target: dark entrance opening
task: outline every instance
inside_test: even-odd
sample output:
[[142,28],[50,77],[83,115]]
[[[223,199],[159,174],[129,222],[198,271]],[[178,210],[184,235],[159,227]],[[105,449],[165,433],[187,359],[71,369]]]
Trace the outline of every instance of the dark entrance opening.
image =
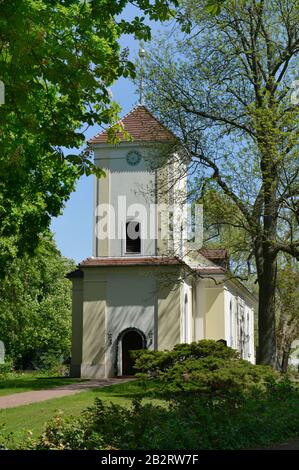
[[140,223],[135,221],[131,221],[126,223],[126,253],[141,253]]
[[142,349],[144,348],[142,336],[137,332],[133,330],[125,332],[122,338],[122,375],[134,375],[135,372],[133,368],[134,364],[134,360],[131,357],[129,351],[134,350]]

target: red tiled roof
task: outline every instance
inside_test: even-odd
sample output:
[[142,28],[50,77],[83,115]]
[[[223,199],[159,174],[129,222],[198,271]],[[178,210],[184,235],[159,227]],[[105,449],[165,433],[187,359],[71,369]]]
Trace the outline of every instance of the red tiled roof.
[[226,249],[221,249],[214,248],[216,249],[209,249],[203,248],[199,250],[199,253],[212,262],[218,267],[222,269],[227,270],[229,264],[229,260],[228,253]]
[[201,254],[208,259],[212,260],[215,259],[227,259],[228,257],[228,253],[226,249],[209,249],[204,248],[200,249],[200,251]]
[[150,265],[179,265],[184,264],[182,261],[176,258],[150,257],[134,257],[130,258],[125,257],[119,258],[95,258],[91,257],[84,260],[79,264],[80,269],[81,267],[110,266],[127,266]]
[[219,266],[204,266],[206,267],[194,268],[193,268],[196,273],[203,275],[211,275],[220,274],[224,274],[228,271],[226,269]]
[[[169,130],[157,119],[153,115],[144,105],[138,105],[129,112],[124,118],[119,121],[123,126],[124,130],[130,134],[135,142],[151,142],[172,141],[176,139],[173,133]],[[108,136],[107,130],[106,130],[99,133],[90,139],[89,143],[93,144],[100,143],[106,143]],[[125,141],[122,132],[118,132],[116,135],[121,141]]]
[[[164,266],[175,265],[186,265],[184,261],[174,257],[119,257],[121,258],[113,257],[105,257],[99,258],[91,257],[84,260],[79,264],[79,268],[86,267],[98,267],[121,266],[134,266],[155,265],[159,266],[164,265]],[[226,269],[219,266],[199,266],[201,267],[191,269],[200,274],[222,274],[226,272]]]
[[108,267],[125,266],[123,267],[132,266],[169,266],[173,265],[177,266],[181,265],[186,267],[198,274],[204,276],[211,275],[225,274],[226,270],[224,267],[216,266],[200,266],[196,268],[190,268],[184,261],[174,257],[118,257],[103,257],[101,258],[91,257],[84,260],[79,264],[78,269],[67,275],[68,279],[83,277],[83,273],[80,268],[93,267]]

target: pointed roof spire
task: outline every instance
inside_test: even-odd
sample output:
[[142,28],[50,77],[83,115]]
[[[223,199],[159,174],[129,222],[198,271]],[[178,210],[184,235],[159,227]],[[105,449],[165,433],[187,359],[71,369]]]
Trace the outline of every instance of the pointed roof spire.
[[140,105],[144,105],[144,74],[143,59],[144,59],[146,54],[145,49],[144,49],[141,44],[139,51],[139,56],[141,60],[140,77],[140,91],[139,89],[140,95],[140,99],[139,103]]

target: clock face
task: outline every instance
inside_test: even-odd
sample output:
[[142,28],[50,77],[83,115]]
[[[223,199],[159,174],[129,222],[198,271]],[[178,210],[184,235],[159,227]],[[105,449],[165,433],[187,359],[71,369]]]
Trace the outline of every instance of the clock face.
[[131,151],[129,152],[128,153],[126,159],[129,165],[134,166],[138,164],[141,160],[141,154],[137,151]]

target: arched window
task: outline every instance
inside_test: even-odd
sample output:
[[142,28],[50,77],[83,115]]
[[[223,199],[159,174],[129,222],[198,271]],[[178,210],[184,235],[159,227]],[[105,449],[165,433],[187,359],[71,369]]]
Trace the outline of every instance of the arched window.
[[230,333],[230,346],[233,347],[234,343],[234,337],[233,324],[234,326],[233,319],[233,303],[232,299],[230,299],[229,310],[229,315]]
[[187,294],[185,294],[184,301],[184,308],[183,327],[183,341],[184,343],[188,343],[188,337],[189,333],[188,329],[189,324],[188,326],[188,298]]
[[141,251],[141,244],[140,227],[140,223],[136,221],[132,220],[126,223],[126,253],[140,253]]

